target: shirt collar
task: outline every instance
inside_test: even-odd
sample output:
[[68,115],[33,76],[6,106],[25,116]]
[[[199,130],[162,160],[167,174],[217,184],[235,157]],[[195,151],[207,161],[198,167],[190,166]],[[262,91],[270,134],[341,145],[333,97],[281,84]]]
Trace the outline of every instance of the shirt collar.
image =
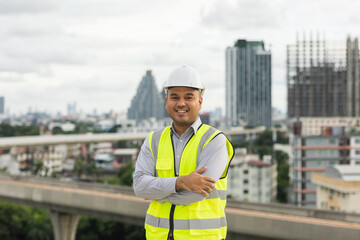
[[[202,124],[202,122],[200,118],[200,115],[195,122],[189,127],[189,129],[192,128],[194,133],[194,135],[195,135],[198,129]],[[176,132],[174,130],[173,123],[173,121],[171,125],[171,129],[175,134]],[[188,131],[187,129],[186,131]]]

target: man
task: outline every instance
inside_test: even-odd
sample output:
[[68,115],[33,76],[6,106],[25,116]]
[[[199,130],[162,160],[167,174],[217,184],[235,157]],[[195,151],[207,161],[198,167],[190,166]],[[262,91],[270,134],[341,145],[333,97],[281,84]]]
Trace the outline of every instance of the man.
[[163,240],[174,240],[197,239],[216,240],[225,239],[227,230],[225,214],[227,177],[227,171],[234,152],[231,144],[219,130],[201,123],[199,114],[203,101],[204,87],[196,70],[186,65],[177,68],[172,72],[164,85],[166,108],[168,113],[172,120],[172,125],[164,129],[150,133],[144,142],[137,160],[134,176],[134,190],[137,196],[153,200],[148,209],[145,221],[146,239]]

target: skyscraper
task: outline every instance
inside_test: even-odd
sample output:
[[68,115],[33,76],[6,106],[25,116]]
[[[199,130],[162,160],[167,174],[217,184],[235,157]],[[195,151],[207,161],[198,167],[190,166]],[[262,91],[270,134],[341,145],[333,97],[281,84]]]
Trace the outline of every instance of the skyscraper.
[[128,119],[133,119],[139,121],[147,119],[153,117],[157,119],[163,118],[163,106],[161,98],[154,78],[150,70],[148,70],[145,75],[142,79],[138,87],[135,95],[132,100],[129,108],[127,114]]
[[4,114],[4,97],[0,97],[0,114]]
[[266,127],[271,127],[271,52],[265,50],[264,41],[247,41],[242,39],[236,41],[235,46],[226,48],[226,117],[230,126],[248,125],[255,126],[262,125]]

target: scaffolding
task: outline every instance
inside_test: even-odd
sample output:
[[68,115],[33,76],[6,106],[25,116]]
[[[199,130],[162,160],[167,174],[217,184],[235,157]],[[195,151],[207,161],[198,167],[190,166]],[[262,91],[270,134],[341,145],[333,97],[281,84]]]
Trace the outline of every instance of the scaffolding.
[[287,46],[287,68],[288,110],[288,118],[311,117],[353,116],[359,116],[360,112],[359,99],[359,95],[360,91],[359,86],[359,53],[358,40],[351,41],[350,36],[347,40],[346,48],[329,47],[324,38],[321,40],[318,32],[315,40],[311,32],[306,40],[305,32],[301,40],[298,33],[297,36],[296,44]]

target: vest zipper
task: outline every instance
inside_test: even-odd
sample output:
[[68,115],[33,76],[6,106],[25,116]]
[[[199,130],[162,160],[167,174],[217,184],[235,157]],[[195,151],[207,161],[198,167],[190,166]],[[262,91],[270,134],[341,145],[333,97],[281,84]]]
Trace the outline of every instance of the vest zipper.
[[[169,228],[168,239],[166,240],[174,240],[174,235],[173,233],[174,229],[174,216],[175,206],[177,205],[172,204],[170,212],[169,221]],[[172,132],[170,132],[170,137],[172,144],[174,159],[174,175],[177,176],[175,166],[175,156],[174,145],[172,139]]]
[[177,205],[172,205],[171,207],[169,220],[170,222],[169,221],[170,225],[170,228],[168,236],[168,240],[174,240],[173,232],[174,228],[174,216],[175,206]]

